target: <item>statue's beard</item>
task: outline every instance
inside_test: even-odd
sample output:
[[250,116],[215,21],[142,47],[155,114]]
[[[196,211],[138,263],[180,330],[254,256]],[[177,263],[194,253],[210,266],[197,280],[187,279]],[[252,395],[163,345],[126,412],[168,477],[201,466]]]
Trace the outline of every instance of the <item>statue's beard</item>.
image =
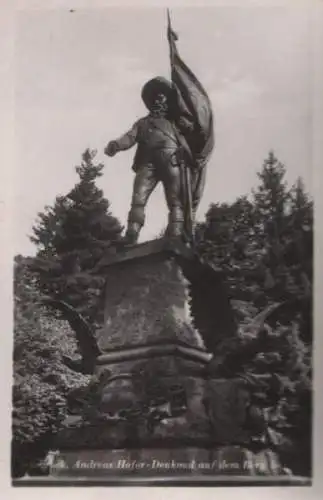
[[151,116],[156,117],[166,117],[168,112],[168,108],[167,103],[161,102],[155,102],[152,106],[150,112]]

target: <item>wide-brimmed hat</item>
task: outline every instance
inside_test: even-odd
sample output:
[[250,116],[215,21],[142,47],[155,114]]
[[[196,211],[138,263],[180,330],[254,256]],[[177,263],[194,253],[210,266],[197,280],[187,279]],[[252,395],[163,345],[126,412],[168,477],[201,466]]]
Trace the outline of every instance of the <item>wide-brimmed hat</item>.
[[172,96],[174,92],[174,88],[171,82],[163,77],[155,77],[147,82],[144,86],[142,90],[141,96],[147,108],[150,110],[158,94],[163,93],[168,99]]

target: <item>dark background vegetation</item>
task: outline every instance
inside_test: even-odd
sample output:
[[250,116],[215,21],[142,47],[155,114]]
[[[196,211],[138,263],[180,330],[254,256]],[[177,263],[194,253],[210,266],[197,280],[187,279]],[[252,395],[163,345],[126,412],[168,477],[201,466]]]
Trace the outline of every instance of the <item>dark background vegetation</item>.
[[[274,373],[279,383],[275,398],[276,431],[280,434],[279,451],[283,461],[296,474],[311,475],[312,329],[313,236],[313,204],[301,179],[296,179],[294,186],[288,186],[285,180],[285,168],[271,151],[258,172],[258,186],[251,192],[230,203],[211,203],[203,221],[197,226],[197,244],[199,252],[210,262],[224,269],[242,340],[250,334],[245,327],[257,313],[272,303],[285,301],[289,305],[277,312],[274,321],[268,323],[266,340],[259,336],[257,352],[246,354],[242,343],[235,361],[248,373],[255,374]],[[96,328],[102,323],[100,298],[104,281],[96,266],[103,255],[120,236],[123,228],[110,211],[110,204],[96,185],[96,180],[102,173],[103,165],[95,163],[95,153],[88,150],[83,154],[81,165],[75,169],[80,179],[67,195],[57,197],[53,205],[47,207],[39,214],[31,237],[37,249],[36,257],[16,256],[14,264],[14,367],[12,433],[12,477],[42,472],[37,465],[51,447],[52,440],[67,413],[67,395],[71,390],[87,385],[89,377],[72,371],[63,363],[63,356],[73,356],[77,350],[74,335],[66,321],[56,311],[44,306],[41,301],[44,296],[66,301]]]

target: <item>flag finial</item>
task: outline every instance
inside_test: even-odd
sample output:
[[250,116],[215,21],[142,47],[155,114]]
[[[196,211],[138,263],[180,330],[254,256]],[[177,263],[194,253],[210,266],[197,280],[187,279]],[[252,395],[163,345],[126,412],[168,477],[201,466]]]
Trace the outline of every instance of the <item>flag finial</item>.
[[171,9],[167,8],[167,12],[168,28],[167,30],[169,42],[171,40],[176,41],[178,40],[178,36],[177,35],[173,30],[171,24],[170,10]]

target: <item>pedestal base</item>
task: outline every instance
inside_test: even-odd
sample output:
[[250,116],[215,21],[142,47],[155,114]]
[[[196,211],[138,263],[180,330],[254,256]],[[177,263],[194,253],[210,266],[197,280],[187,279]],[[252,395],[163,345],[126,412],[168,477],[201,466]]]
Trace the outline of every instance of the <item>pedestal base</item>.
[[[210,380],[207,368],[212,356],[206,349],[199,334],[190,321],[187,305],[187,284],[177,259],[163,247],[163,241],[157,240],[117,254],[102,264],[107,279],[104,303],[105,318],[104,326],[97,336],[102,354],[96,360],[94,383],[89,389],[78,416],[69,417],[55,442],[59,452],[52,463],[51,474],[57,477],[93,478],[126,477],[152,478],[161,476],[191,478],[209,476],[275,476],[283,473],[278,459],[263,440],[265,427],[261,417],[257,422],[256,437],[250,423],[251,389],[246,381],[240,378]],[[200,298],[203,304],[203,292]]]

